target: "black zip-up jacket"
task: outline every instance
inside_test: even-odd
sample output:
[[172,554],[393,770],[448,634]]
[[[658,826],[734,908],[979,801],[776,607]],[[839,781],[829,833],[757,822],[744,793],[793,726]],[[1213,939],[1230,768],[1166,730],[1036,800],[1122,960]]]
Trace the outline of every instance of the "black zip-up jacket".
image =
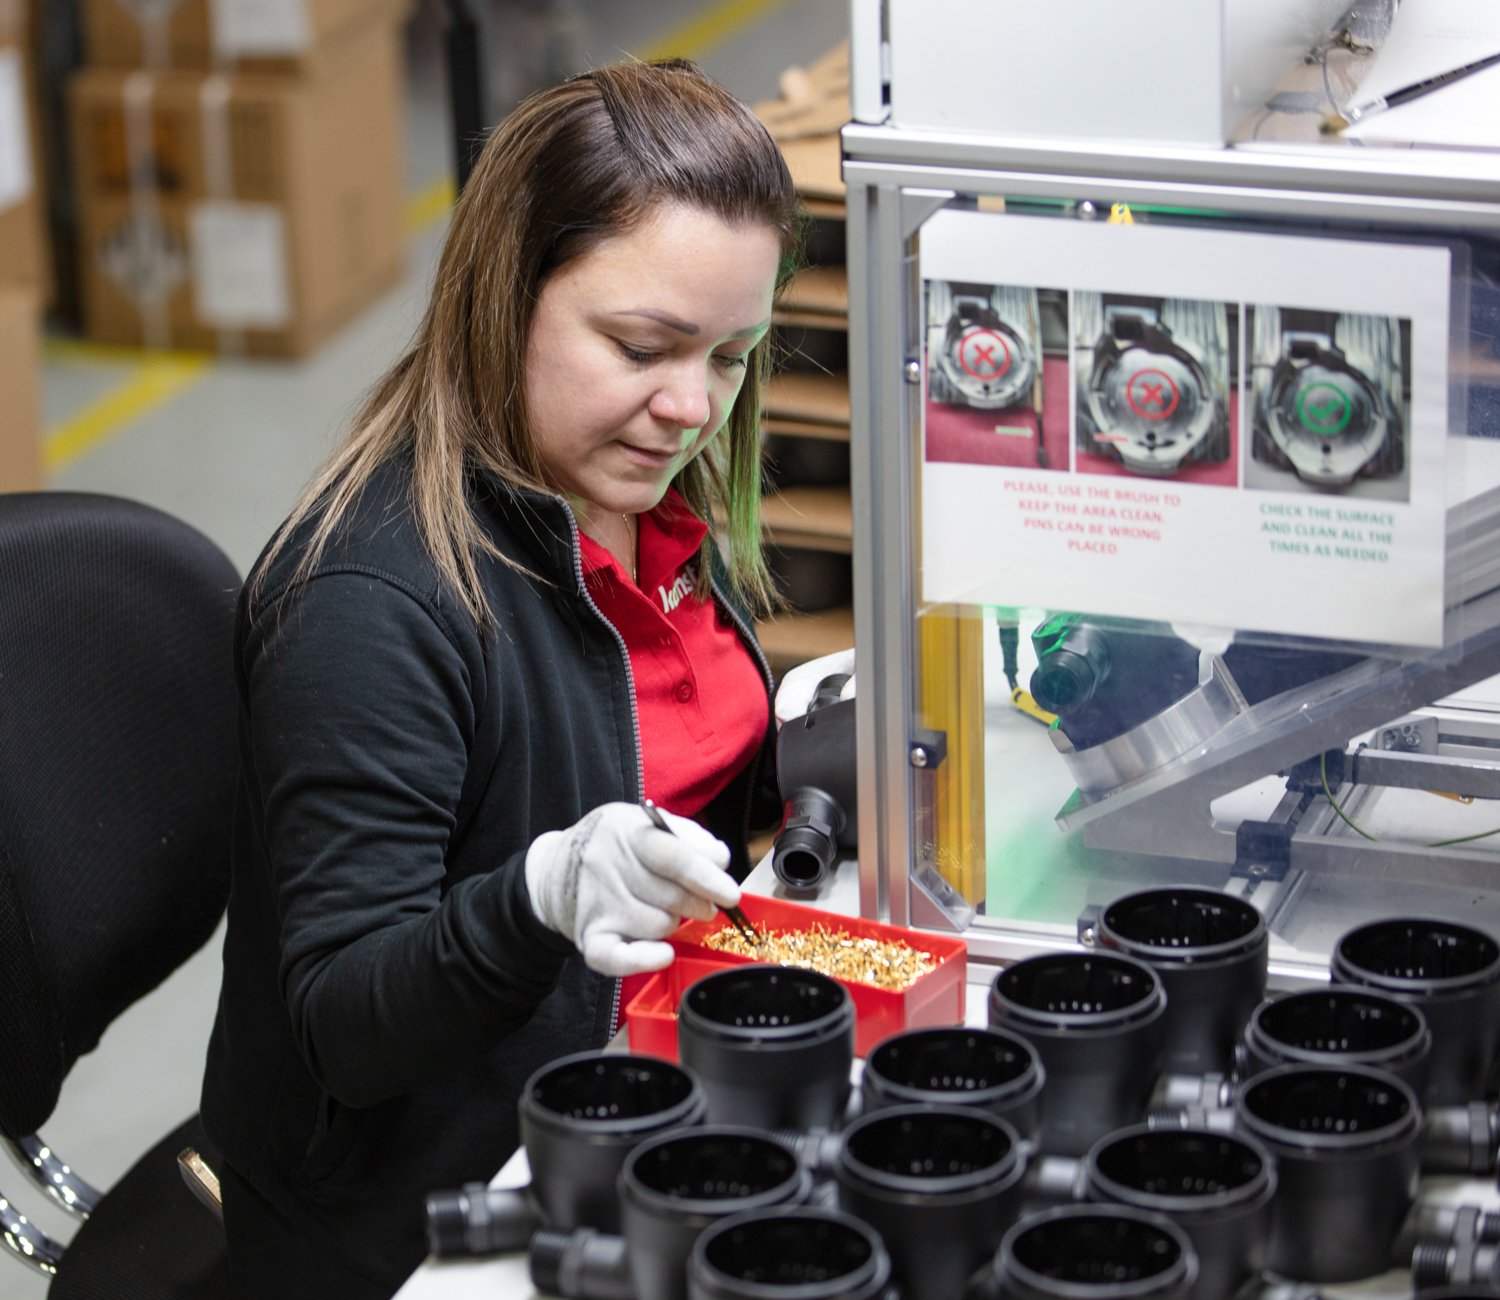
[[[495,625],[484,637],[439,577],[418,536],[409,503],[409,460],[379,470],[304,587],[289,589],[310,524],[275,558],[252,611],[242,594],[235,631],[241,755],[223,985],[203,1085],[202,1121],[224,1160],[297,1230],[346,1267],[393,1291],[423,1258],[423,1195],[491,1176],[517,1146],[517,1100],[523,1080],[548,1060],[606,1042],[619,983],[588,971],[571,943],[542,926],[528,903],[524,854],[538,834],[570,826],[599,804],[640,797],[640,764],[632,682],[624,644],[586,594],[572,515],[561,499],[516,491],[485,474],[472,477],[472,504],[490,540],[535,577],[488,557],[479,566]],[[701,817],[731,848],[736,877],[747,874],[747,830],[776,820],[769,672],[766,742]],[[744,612],[728,605],[717,582],[718,603],[767,672]]]

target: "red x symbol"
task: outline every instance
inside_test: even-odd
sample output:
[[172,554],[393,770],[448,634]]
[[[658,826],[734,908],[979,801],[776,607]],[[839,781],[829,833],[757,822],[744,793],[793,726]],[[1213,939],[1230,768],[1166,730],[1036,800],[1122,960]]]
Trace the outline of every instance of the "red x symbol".
[[980,380],[993,380],[1005,374],[1010,368],[1012,359],[1010,348],[1002,334],[990,329],[976,329],[964,335],[957,350],[959,364],[966,373]]
[[1171,377],[1161,370],[1150,369],[1138,372],[1126,383],[1125,394],[1126,402],[1134,413],[1144,419],[1153,420],[1164,419],[1172,414],[1179,404],[1180,394]]

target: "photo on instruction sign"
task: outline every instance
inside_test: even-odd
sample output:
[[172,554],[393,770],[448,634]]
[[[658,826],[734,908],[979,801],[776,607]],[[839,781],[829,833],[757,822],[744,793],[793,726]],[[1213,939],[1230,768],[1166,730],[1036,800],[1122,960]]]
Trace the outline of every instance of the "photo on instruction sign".
[[1233,398],[1238,386],[1239,306],[1223,302],[1079,291],[1073,295],[1077,468],[1081,473],[1134,476],[1234,488],[1238,478],[1238,408]]
[[1248,371],[1246,414],[1254,432],[1245,472],[1245,487],[1269,491],[1323,493],[1396,501],[1410,500],[1410,321],[1403,318],[1258,305],[1247,308]]
[[1068,298],[1065,290],[937,280],[926,281],[926,379],[925,460],[1069,471]]

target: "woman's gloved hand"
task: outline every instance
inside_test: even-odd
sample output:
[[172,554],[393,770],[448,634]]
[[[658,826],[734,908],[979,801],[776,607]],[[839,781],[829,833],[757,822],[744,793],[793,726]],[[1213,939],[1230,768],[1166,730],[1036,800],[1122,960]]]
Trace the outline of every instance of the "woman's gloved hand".
[[728,873],[729,849],[695,821],[662,812],[675,834],[657,830],[641,807],[614,802],[595,809],[569,829],[542,834],[532,844],[525,859],[525,878],[532,909],[545,926],[574,942],[589,967],[605,975],[620,976],[662,969],[672,962],[675,951],[664,941],[683,917],[711,920],[717,907],[737,906],[741,891]]
[[849,674],[850,678],[840,692],[840,699],[847,700],[855,696],[855,650],[850,648],[802,664],[788,671],[779,685],[775,700],[775,715],[778,727],[790,719],[804,715],[814,699],[818,684],[826,677],[836,674]]

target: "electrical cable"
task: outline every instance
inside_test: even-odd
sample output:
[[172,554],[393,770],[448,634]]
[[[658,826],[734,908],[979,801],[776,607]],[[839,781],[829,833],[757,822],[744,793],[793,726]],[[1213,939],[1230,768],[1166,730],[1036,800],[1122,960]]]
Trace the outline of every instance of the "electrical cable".
[[[1320,773],[1324,793],[1330,805],[1345,824],[1364,838],[1373,842],[1383,842],[1380,837],[1366,831],[1353,821],[1334,797],[1328,783],[1325,752],[1320,758]],[[1424,843],[1420,847],[1442,847],[1475,841],[1500,834],[1500,826],[1491,830],[1464,836]]]

